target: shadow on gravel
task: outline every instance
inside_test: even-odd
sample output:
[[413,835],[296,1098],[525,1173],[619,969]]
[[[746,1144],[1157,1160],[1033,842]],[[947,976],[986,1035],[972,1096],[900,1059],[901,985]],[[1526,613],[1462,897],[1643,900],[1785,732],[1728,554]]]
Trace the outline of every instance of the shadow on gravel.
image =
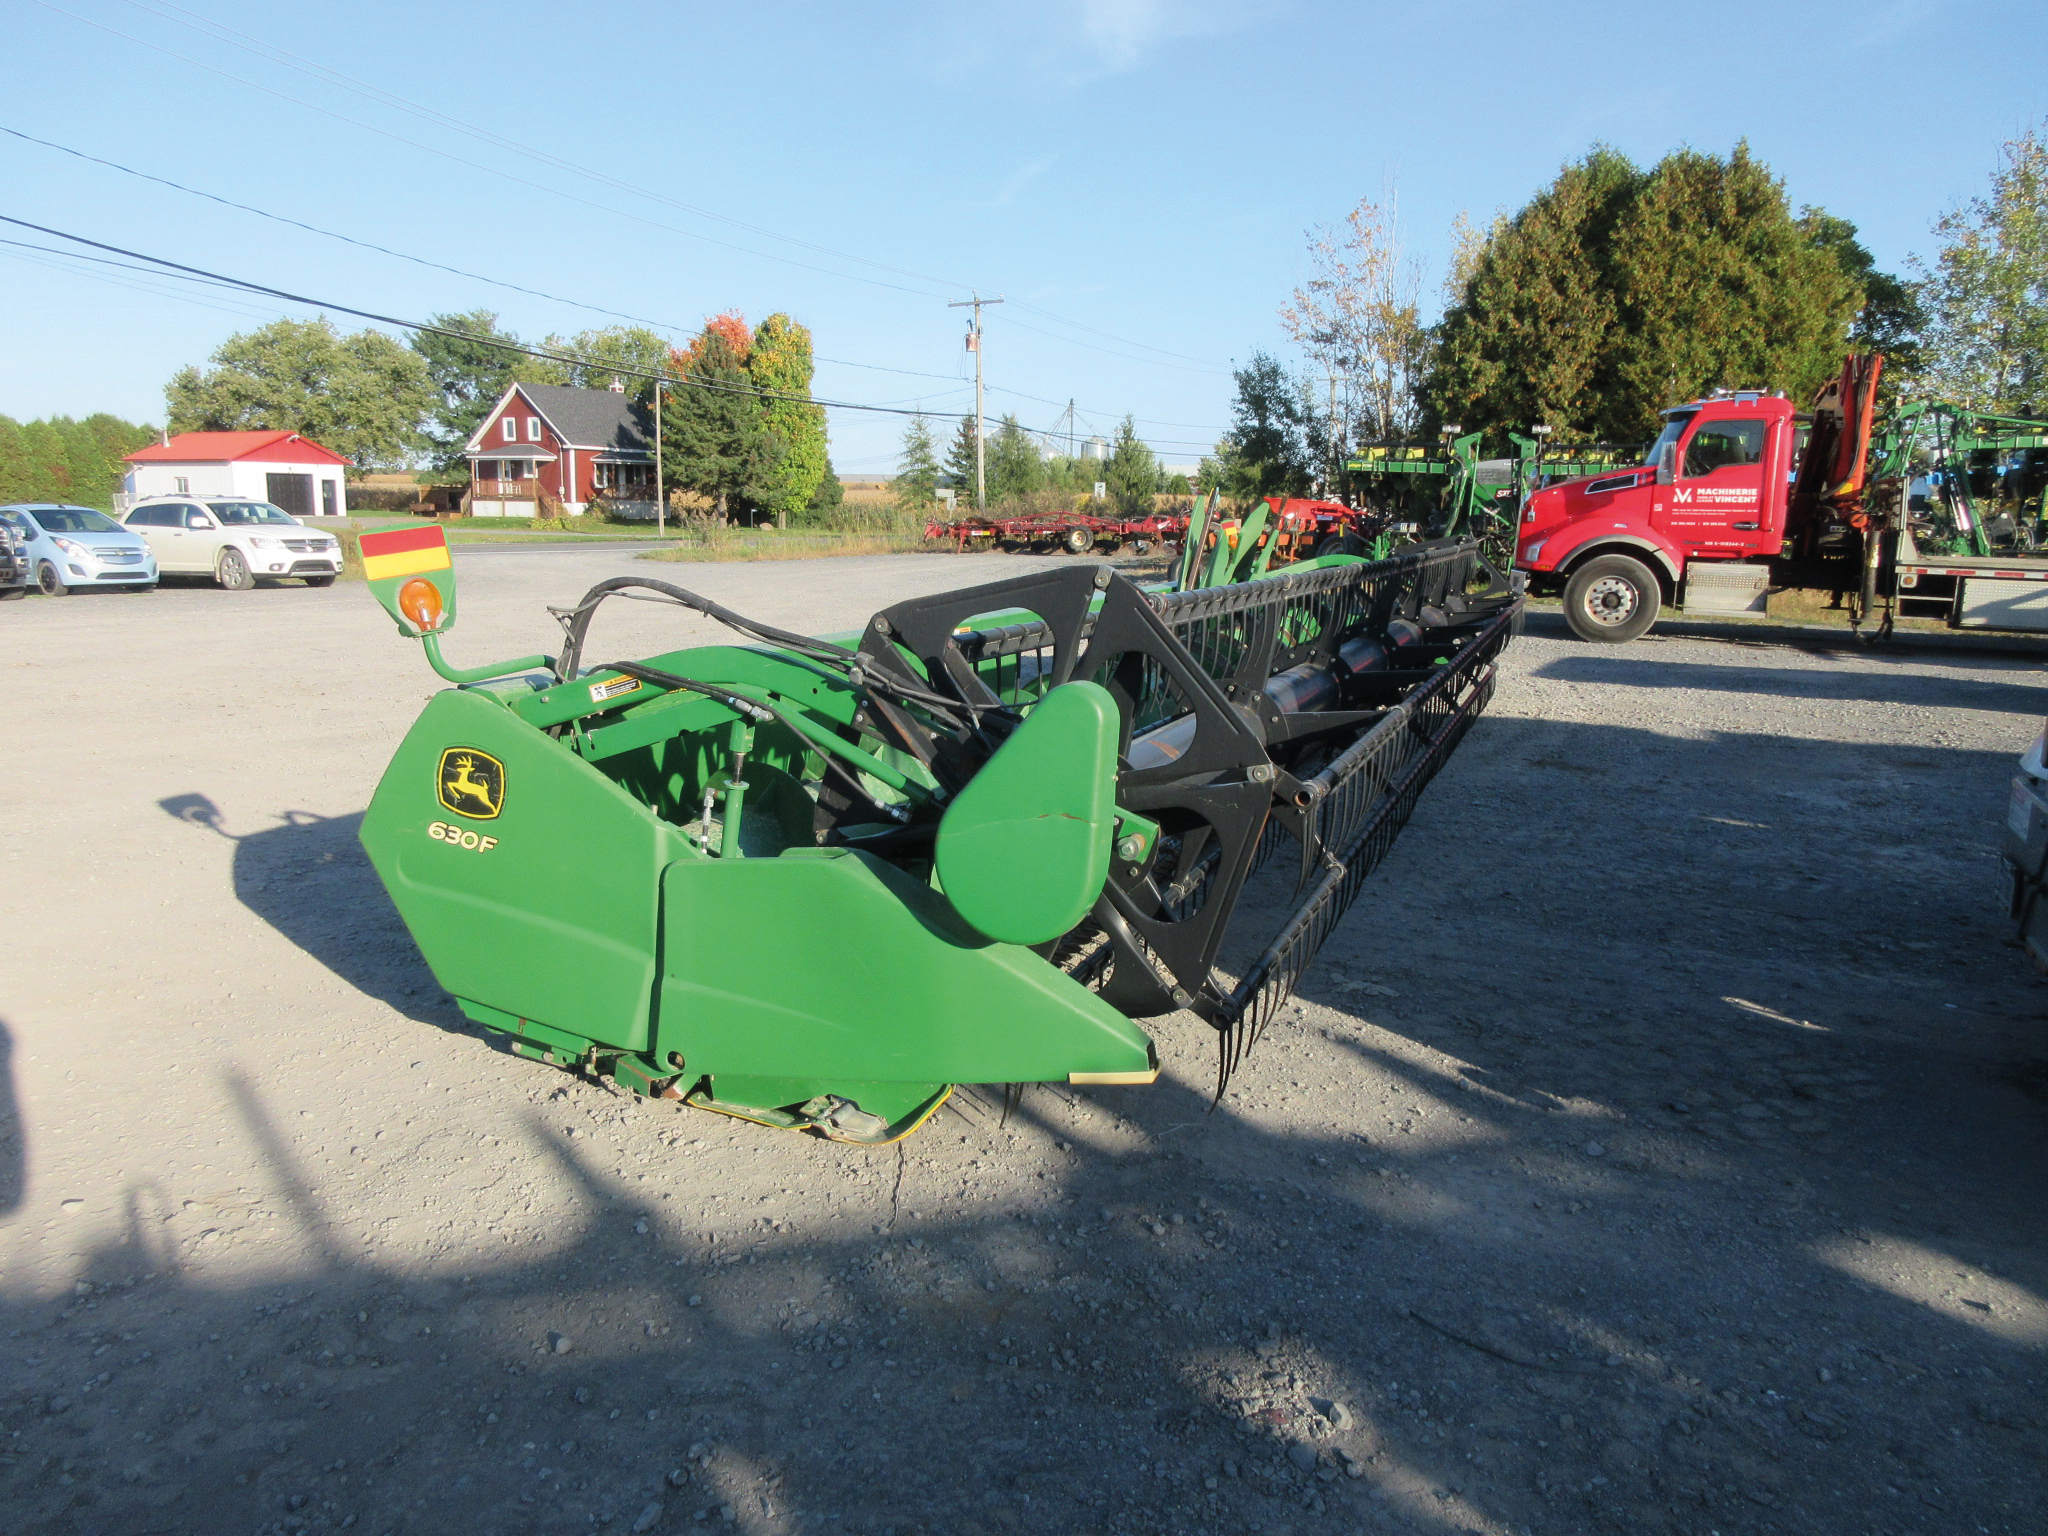
[[[1626,688],[1673,687],[1829,701],[1855,701],[2039,715],[2048,714],[2048,684],[2041,681],[2038,669],[2022,662],[2005,661],[1997,668],[2012,679],[1998,682],[1891,671],[1801,669],[1713,665],[1651,657],[1608,654],[1566,657],[1543,664],[1532,675],[1562,682]],[[1918,655],[1897,660],[1949,666],[1948,658]]]
[[0,1217],[5,1217],[19,1208],[24,1196],[27,1179],[27,1154],[26,1129],[20,1113],[14,1082],[13,1053],[13,1035],[5,1020],[0,1018]]
[[[53,1533],[546,1532],[711,1528],[763,1533],[1232,1532],[1778,1532],[2028,1530],[2041,1486],[2037,1345],[1887,1294],[1816,1255],[1847,1231],[1897,1232],[1913,1221],[1813,1187],[1823,1163],[1788,1184],[1767,1147],[1622,1126],[1589,1158],[1585,1120],[1405,1067],[1362,1025],[1330,1033],[1401,1080],[1417,1108],[1458,1118],[1458,1138],[1404,1152],[1404,1135],[1273,1134],[1185,1089],[1034,1093],[1006,1128],[973,1096],[904,1149],[864,1152],[775,1136],[575,1081],[501,1131],[564,1177],[561,1227],[534,1238],[459,1215],[431,1254],[395,1267],[330,1220],[306,1159],[244,1082],[228,1086],[273,1181],[243,1204],[139,1188],[123,1228],[81,1255],[77,1290],[63,1301],[0,1300],[19,1361],[0,1406],[12,1437],[0,1489],[13,1528]],[[675,1202],[704,1194],[695,1158],[724,1155],[843,1196],[824,1217],[793,1224],[771,1197],[711,1242]],[[178,1258],[248,1243],[278,1214],[296,1229],[296,1254],[247,1265],[270,1276],[227,1287],[179,1277]],[[1011,1209],[943,1210],[991,1157],[1034,1162],[1049,1186]],[[1743,1211],[1695,1216],[1699,1185],[1740,1186]],[[625,1172],[654,1141],[666,1159],[642,1185]]]
[[[59,1535],[719,1531],[871,1536],[1487,1533],[1767,1536],[2032,1531],[2047,1490],[2043,1112],[1997,1073],[2018,1044],[2038,1058],[2040,988],[2003,947],[1986,876],[2006,772],[2001,754],[1914,747],[1932,790],[1901,784],[1893,748],[1489,718],[1433,784],[1405,837],[1216,1111],[1191,1087],[1033,1091],[1008,1122],[970,1093],[904,1147],[867,1152],[763,1132],[477,1051],[473,1093],[503,1097],[505,1115],[460,1155],[454,1137],[324,1146],[231,1077],[237,1136],[261,1149],[267,1188],[169,1191],[136,1176],[122,1220],[80,1247],[69,1298],[0,1297],[14,1367],[0,1388],[0,1502],[9,1527]],[[361,984],[377,994],[417,961],[341,820],[295,821],[237,842],[243,900],[345,976],[351,945],[387,953]],[[450,1203],[410,1214],[356,1195],[415,1155],[431,1155]],[[1206,1028],[1161,1020],[1162,1055],[1200,1083]],[[329,1213],[329,1205],[409,1224],[421,1246]],[[165,808],[218,828],[204,801]]]
[[437,984],[358,842],[361,813],[328,818],[301,811],[282,811],[275,826],[255,833],[229,834],[217,806],[204,794],[167,797],[158,804],[170,816],[223,837],[235,845],[232,868],[235,896],[253,913],[352,987],[415,1021],[467,1033],[475,1032]]

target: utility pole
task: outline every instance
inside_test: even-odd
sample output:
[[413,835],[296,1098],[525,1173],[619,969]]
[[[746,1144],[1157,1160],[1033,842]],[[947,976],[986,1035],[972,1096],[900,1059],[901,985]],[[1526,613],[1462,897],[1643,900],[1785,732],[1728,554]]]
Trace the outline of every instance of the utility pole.
[[1337,486],[1338,463],[1340,455],[1337,438],[1337,412],[1336,397],[1337,375],[1332,370],[1329,374],[1329,408],[1328,419],[1329,465],[1325,491],[1328,496]]
[[976,355],[975,393],[975,460],[976,466],[975,507],[978,512],[985,510],[985,429],[981,309],[983,305],[1005,302],[1001,297],[984,300],[976,294],[969,301],[951,301],[947,307],[971,307],[973,311],[965,346]]
[[655,453],[657,520],[657,536],[665,538],[666,495],[663,480],[661,405],[663,380],[657,378],[655,382],[654,401]]

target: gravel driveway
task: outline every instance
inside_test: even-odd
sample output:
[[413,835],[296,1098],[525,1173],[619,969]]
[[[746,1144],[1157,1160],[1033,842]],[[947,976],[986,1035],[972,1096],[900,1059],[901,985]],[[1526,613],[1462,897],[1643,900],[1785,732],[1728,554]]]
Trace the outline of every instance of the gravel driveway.
[[[2004,933],[1995,850],[2011,762],[2048,710],[2037,662],[1667,638],[1593,649],[1542,615],[1509,651],[1497,700],[1215,1112],[1210,1031],[1184,1016],[1157,1025],[1166,1073],[1154,1088],[1036,1089],[1014,1116],[969,1092],[903,1148],[847,1149],[635,1099],[493,1050],[436,990],[354,842],[359,812],[433,679],[359,587],[41,599],[0,609],[9,798],[0,826],[0,1275],[0,1531],[46,1533],[739,1531],[754,1533],[1893,1533],[2038,1532],[2048,1479],[2045,991]],[[651,569],[778,625],[849,629],[884,601],[1020,571],[1021,557],[906,557]],[[552,603],[632,564],[629,551],[462,549],[458,664],[546,647]],[[708,629],[638,605],[602,623],[592,654],[643,654]]]

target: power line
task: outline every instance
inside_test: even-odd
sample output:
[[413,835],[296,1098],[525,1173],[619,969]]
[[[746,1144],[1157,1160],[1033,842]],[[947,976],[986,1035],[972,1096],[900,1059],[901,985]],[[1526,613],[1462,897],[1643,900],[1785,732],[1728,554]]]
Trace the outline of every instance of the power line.
[[[0,132],[122,173],[275,222],[449,274],[678,335],[693,334],[690,327],[618,311],[461,269],[232,199],[0,124]],[[945,375],[817,356],[815,362],[934,379],[957,380],[959,375]]]
[[944,412],[923,412],[891,406],[820,399],[814,396],[725,385],[670,372],[654,372],[604,359],[598,359],[506,341],[448,327],[391,316],[348,305],[302,295],[106,243],[0,213],[0,221],[179,273],[321,310],[330,310],[407,330],[442,335],[480,345],[603,372],[665,382],[718,393],[735,394],[842,409],[901,415],[931,414],[952,415]]
[[641,214],[583,197],[417,141],[262,84],[58,6],[50,0],[34,0],[38,4],[94,28],[135,43],[197,68],[343,123],[518,185],[679,235],[766,260],[772,260],[827,275],[927,297],[943,297],[928,290],[842,272],[786,256],[758,250],[657,220]]
[[[783,233],[690,204],[533,147],[427,107],[177,6],[124,0],[134,8],[272,62],[285,62],[305,73],[386,106],[607,186],[795,247],[956,291],[972,291],[973,285],[896,266]],[[835,271],[774,253],[758,251],[611,207],[444,151],[292,96],[44,0],[36,3],[97,29],[358,128],[527,187],[726,248],[846,279],[907,292],[920,291],[871,277]],[[1016,301],[1050,322],[1192,365],[1192,370],[1227,377],[1227,372],[1194,358],[1061,317],[1050,310]],[[1091,348],[1130,361],[1170,367],[1177,365],[1095,346]],[[1071,345],[1089,346],[1072,338],[1038,332]]]
[[646,197],[688,213],[813,252],[944,287],[967,286],[935,275],[906,269],[790,235],[691,204],[454,117],[173,4],[126,0],[131,6],[274,62],[285,62],[299,70],[390,107],[619,190]]

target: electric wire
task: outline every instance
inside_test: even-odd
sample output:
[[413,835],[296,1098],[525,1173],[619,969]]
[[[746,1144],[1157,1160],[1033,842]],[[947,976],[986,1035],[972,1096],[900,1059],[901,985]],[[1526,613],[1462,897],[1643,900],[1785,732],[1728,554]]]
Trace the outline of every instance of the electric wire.
[[[229,198],[0,124],[0,133],[202,199],[330,239],[463,278],[681,336],[693,334],[692,327],[615,310],[456,267]],[[958,374],[940,374],[815,355],[814,362],[914,377],[962,382]]]
[[932,414],[951,417],[954,413],[919,411],[898,406],[828,400],[806,395],[721,384],[670,372],[653,372],[623,364],[503,340],[306,296],[103,242],[0,213],[0,221],[144,262],[239,289],[323,310],[330,310],[407,330],[447,336],[490,347],[585,368],[713,392],[842,409],[900,415]]
[[161,53],[176,60],[362,130],[483,173],[618,217],[627,218],[651,227],[766,260],[770,260],[831,276],[928,298],[945,298],[944,292],[914,288],[876,278],[846,273],[791,257],[755,249],[577,195],[447,151],[304,100],[56,5],[50,0],[35,0],[36,4],[97,29]]
[[[153,5],[141,0],[125,0],[131,7],[275,63],[280,62],[380,104],[618,190],[801,249],[957,291],[974,292],[974,285],[893,265],[786,234],[690,204],[533,147],[396,95],[175,5]],[[840,272],[770,252],[763,252],[630,213],[462,157],[350,117],[196,59],[46,0],[35,0],[46,9],[270,95],[400,143],[507,180],[711,244],[841,278],[906,292],[920,291],[859,274]],[[1068,319],[1024,299],[1011,300],[1047,321],[1181,362],[1133,356],[1025,326],[1019,327],[1070,345],[1084,346],[1132,361],[1223,376],[1228,373],[1193,357]]]

